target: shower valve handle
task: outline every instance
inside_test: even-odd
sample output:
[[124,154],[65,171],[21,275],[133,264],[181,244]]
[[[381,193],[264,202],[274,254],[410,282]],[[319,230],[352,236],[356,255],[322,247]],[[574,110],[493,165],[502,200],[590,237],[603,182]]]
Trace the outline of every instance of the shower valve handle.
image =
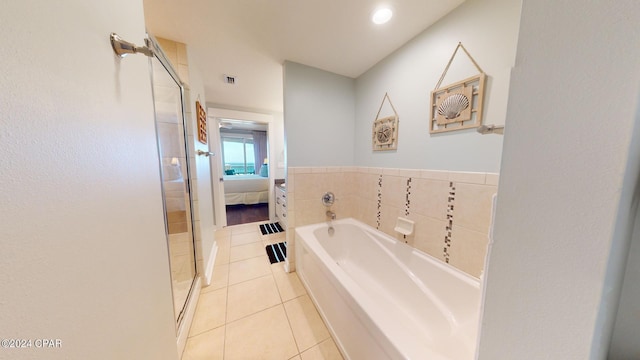
[[332,206],[335,201],[335,195],[331,192],[326,192],[322,197],[322,202],[324,206]]

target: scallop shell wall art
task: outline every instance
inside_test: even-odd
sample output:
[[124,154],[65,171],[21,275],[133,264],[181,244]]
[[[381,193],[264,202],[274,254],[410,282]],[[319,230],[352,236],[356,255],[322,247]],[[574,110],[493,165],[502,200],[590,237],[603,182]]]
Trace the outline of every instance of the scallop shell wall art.
[[445,117],[445,119],[450,120],[458,118],[463,110],[467,109],[469,106],[469,101],[468,97],[463,94],[451,94],[445,98],[445,100],[441,102],[437,109],[438,114]]
[[[482,120],[484,93],[484,87],[486,79],[486,75],[469,54],[461,43],[459,43],[437,84],[435,90],[431,91],[430,122],[430,133],[436,133],[467,129],[472,128],[476,128],[482,125]],[[459,48],[462,48],[480,73],[464,80],[456,82],[446,86],[440,86]]]

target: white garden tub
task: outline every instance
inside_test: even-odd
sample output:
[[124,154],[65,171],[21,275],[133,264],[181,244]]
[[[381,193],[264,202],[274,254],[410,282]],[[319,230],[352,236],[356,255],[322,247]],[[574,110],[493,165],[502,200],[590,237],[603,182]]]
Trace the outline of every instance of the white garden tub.
[[478,280],[354,219],[333,221],[334,233],[330,236],[327,223],[315,224],[296,228],[296,270],[333,335],[341,351],[346,358],[354,360],[367,359],[416,359],[442,360],[473,359],[475,354],[481,292]]

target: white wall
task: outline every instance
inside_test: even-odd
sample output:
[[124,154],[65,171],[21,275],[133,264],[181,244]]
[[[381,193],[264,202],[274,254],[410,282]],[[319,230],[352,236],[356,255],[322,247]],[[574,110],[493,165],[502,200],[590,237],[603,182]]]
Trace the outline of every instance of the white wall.
[[142,45],[145,34],[142,2],[125,0],[48,2],[28,0],[4,2],[0,14],[0,43],[11,52],[0,58],[0,114],[0,169],[0,284],[0,318],[3,338],[60,338],[63,346],[57,349],[0,349],[0,359],[177,359],[177,351],[161,193],[148,61],[144,55],[130,56],[122,60],[115,58],[108,39],[110,32],[116,32],[126,39]]
[[[514,63],[519,23],[520,1],[504,0],[469,0],[358,78],[356,84],[355,164],[361,166],[372,166],[491,172],[498,172],[502,147],[502,137],[494,135],[480,135],[474,129],[430,135],[429,130],[430,93],[435,87],[457,44],[461,42],[488,76],[488,85],[486,90],[484,124],[505,124],[510,70]],[[372,152],[371,129],[383,97],[387,91],[399,116],[399,143],[397,151]],[[460,48],[442,84],[446,85],[475,75],[479,72]]]
[[273,149],[275,156],[275,158],[269,166],[269,171],[273,173],[275,179],[284,179],[285,177],[286,164],[285,147],[284,120],[283,112],[275,112],[271,114],[273,117],[273,122],[274,134],[269,134],[269,144]]
[[629,250],[622,292],[609,352],[608,358],[613,360],[618,359],[629,359],[640,358],[640,344],[637,340],[640,329],[640,214],[637,213],[633,232],[632,243]]
[[354,137],[355,96],[355,83],[353,79],[296,63],[287,61],[284,65],[284,120],[287,151],[287,166],[332,166],[353,165],[354,157],[353,145]]
[[[196,238],[201,240],[201,248],[197,251],[198,257],[198,268],[206,283],[210,281],[209,265],[213,263],[215,254],[215,225],[212,189],[212,181],[211,164],[215,157],[208,157],[195,154],[197,150],[208,152],[212,134],[208,134],[208,144],[204,144],[198,141],[198,130],[196,100],[206,110],[206,102],[204,85],[200,69],[196,67],[192,61],[193,56],[187,56],[188,61],[189,85],[187,104],[191,111],[186,115],[191,117],[191,128],[188,130],[190,155],[195,163],[195,179],[192,179],[192,193],[198,197],[193,202]],[[189,46],[186,51],[189,52]]]
[[640,3],[633,1],[584,2],[580,6],[567,2],[526,0],[523,7],[516,63],[512,77],[494,233],[495,238],[486,276],[486,298],[479,352],[479,359],[600,359],[606,356],[620,290],[625,257],[635,213],[634,192],[638,179],[638,132],[633,123],[639,121],[638,100],[640,77],[640,48],[634,45],[640,37],[639,21]]

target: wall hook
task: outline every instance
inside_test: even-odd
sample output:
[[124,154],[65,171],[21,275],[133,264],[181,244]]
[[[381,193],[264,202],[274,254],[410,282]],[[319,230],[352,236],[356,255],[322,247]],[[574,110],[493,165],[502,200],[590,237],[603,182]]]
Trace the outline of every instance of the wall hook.
[[504,125],[496,125],[490,124],[492,125],[483,125],[477,128],[477,132],[484,135],[485,134],[489,134],[493,133],[503,135],[504,129]]
[[139,47],[132,43],[125,41],[115,33],[110,33],[110,41],[115,54],[122,58],[129,54],[141,53],[147,56],[151,57],[154,55],[153,51],[148,46]]

